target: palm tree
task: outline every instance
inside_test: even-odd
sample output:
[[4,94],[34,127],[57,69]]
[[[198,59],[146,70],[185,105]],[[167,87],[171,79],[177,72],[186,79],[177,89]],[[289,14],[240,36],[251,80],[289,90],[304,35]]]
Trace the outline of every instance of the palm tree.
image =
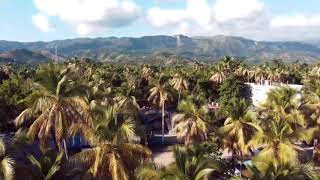
[[266,120],[266,121],[270,118],[276,119],[280,119],[288,123],[293,130],[298,130],[305,127],[306,125],[306,121],[303,114],[301,110],[301,108],[303,104],[301,101],[298,90],[285,86],[283,87],[277,88],[272,90],[268,93],[268,97],[265,103],[263,103],[259,110],[260,110],[260,112]]
[[256,83],[262,84],[265,79],[266,79],[266,74],[265,70],[261,67],[257,67],[254,72],[254,78]]
[[122,86],[124,87],[120,87],[120,93],[113,99],[115,99],[115,103],[113,107],[118,114],[119,115],[125,118],[130,118],[135,121],[136,126],[137,130],[137,135],[144,138],[146,141],[146,136],[145,129],[144,125],[140,122],[142,122],[139,115],[140,107],[134,95],[135,90],[135,86]]
[[296,96],[298,96],[298,90],[291,88],[288,86],[285,86],[271,90],[268,94],[267,103],[272,104],[277,106],[281,106],[285,108],[292,106],[296,103],[297,103],[297,99],[298,100]]
[[319,152],[320,146],[316,144],[317,140],[319,143],[320,127],[320,90],[319,86],[320,82],[318,79],[319,78],[309,77],[310,78],[309,80],[304,82],[303,94],[302,95],[303,104],[300,108],[306,120],[306,124],[307,129],[306,131],[310,140],[313,140],[315,150],[314,151],[314,160],[318,161],[320,156],[319,157]]
[[192,102],[193,101],[189,98],[188,100],[185,100],[180,103],[178,108],[181,113],[177,114],[173,119],[173,124],[176,124],[173,130],[177,133],[178,137],[184,137],[185,139],[185,144],[196,143],[203,141],[207,138],[208,128],[206,123],[205,122],[205,116],[207,112],[207,107],[204,106],[200,108],[198,108],[196,104]]
[[82,86],[77,84],[77,82],[72,79],[72,75],[69,68],[60,72],[52,63],[47,66],[42,66],[37,73],[34,85],[34,92],[26,99],[31,103],[30,107],[25,110],[17,117],[15,122],[17,127],[19,127],[31,119],[36,118],[32,123],[28,131],[28,136],[33,140],[37,134],[42,148],[47,149],[48,143],[53,133],[55,142],[61,152],[63,146],[68,158],[66,141],[69,137],[68,130],[73,123],[82,123],[90,125],[92,121],[91,119],[90,110],[88,103],[85,99],[81,97],[81,90],[84,90]]
[[153,70],[149,67],[148,66],[144,66],[142,70],[142,74],[143,78],[144,78],[149,81],[152,77],[154,74]]
[[295,144],[301,140],[309,141],[310,139],[307,135],[305,129],[306,125],[304,117],[302,113],[299,108],[301,104],[299,98],[297,98],[298,92],[292,88],[286,87],[274,89],[268,93],[268,97],[266,101],[259,110],[260,116],[260,125],[263,131],[258,131],[249,144],[257,148],[261,147],[265,148],[254,158],[260,161],[260,160],[264,162],[268,160],[276,160],[279,164],[284,164],[288,163],[295,164],[298,162],[297,155],[297,150],[301,149]]
[[167,79],[168,81],[168,77],[164,75],[160,75],[160,76],[154,87],[150,89],[150,94],[148,98],[148,102],[149,100],[152,104],[156,105],[162,109],[162,144],[164,144],[164,132],[165,114],[165,104],[168,102],[172,102],[173,100],[174,99],[172,90],[168,84]]
[[136,176],[138,180],[149,180],[153,179],[158,180],[164,179],[187,180],[196,180],[207,179],[212,173],[220,171],[220,166],[218,162],[214,159],[210,157],[201,156],[197,156],[187,149],[185,148],[176,146],[174,149],[175,162],[164,169],[157,168],[155,165],[150,164],[146,166],[144,165],[138,169]]
[[[232,156],[238,158],[240,162],[240,169],[242,166],[242,158],[243,154],[250,154],[251,150],[252,150],[250,146],[248,146],[249,141],[251,140],[257,131],[261,131],[261,129],[257,122],[255,113],[247,110],[247,104],[245,99],[239,100],[233,100],[233,105],[232,112],[230,112],[230,116],[225,120],[224,125],[219,130],[223,137],[223,145],[225,149],[232,153]],[[242,172],[241,168],[239,172]]]
[[0,179],[6,180],[10,180],[14,179],[14,169],[15,161],[7,155],[7,149],[5,144],[3,140],[1,138],[0,141],[0,175]]
[[135,176],[137,180],[160,180],[164,179],[162,177],[164,173],[165,169],[163,168],[158,167],[154,162],[146,162],[148,163],[143,163],[136,171]]
[[114,103],[112,88],[104,86],[106,85],[102,83],[100,85],[100,83],[96,85],[92,84],[89,83],[89,86],[87,92],[87,101],[88,101],[91,108],[92,108],[97,105],[101,105],[105,106],[114,104],[115,102]]
[[247,145],[252,138],[256,132],[260,130],[260,128],[256,120],[256,116],[254,112],[250,111],[246,111],[239,115],[233,115],[226,119],[223,126],[219,129],[224,138],[223,139],[223,143],[225,148],[232,152],[233,155],[240,155],[240,157],[244,154],[248,154],[251,148]]
[[210,78],[210,81],[220,84],[227,78],[226,68],[225,70],[222,65],[219,64],[216,68],[215,72],[214,73]]
[[310,72],[310,75],[317,76],[315,77],[320,77],[320,64],[318,64],[312,68]]
[[[133,170],[139,165],[140,161],[151,156],[151,151],[142,145],[136,143],[137,139],[137,130],[135,120],[116,118],[117,114],[114,108],[111,107],[103,112],[103,113],[96,122],[94,129],[89,128],[84,124],[74,124],[71,129],[70,134],[75,135],[81,132],[87,140],[93,147],[93,148],[83,151],[75,155],[72,159],[75,164],[82,163],[89,165],[89,172],[96,178],[107,178],[126,180],[133,175]],[[115,121],[119,121],[116,124]]]
[[255,80],[255,70],[253,69],[249,70],[248,69],[247,76],[247,80],[250,84],[250,82],[254,82]]
[[169,167],[166,173],[164,173],[163,177],[166,178],[178,179],[183,180],[194,180],[192,179],[198,180],[206,178],[211,174],[216,171],[219,171],[219,164],[213,159],[209,157],[197,157],[192,154],[185,149],[177,147],[174,150],[175,164],[174,162],[173,166]]
[[[313,99],[317,100],[316,96],[320,97],[320,82],[318,78],[314,77],[311,77],[305,80],[304,81],[304,89],[303,87],[304,94],[306,99],[307,97],[307,101],[313,103],[315,103],[312,101],[314,101]],[[308,98],[309,97],[311,98]]]
[[186,90],[187,90],[189,85],[188,80],[176,73],[173,77],[171,81],[171,85],[172,84],[174,89],[178,91],[178,104],[180,103],[181,95],[182,92]]
[[63,151],[62,151],[57,155],[51,154],[49,153],[41,159],[37,159],[35,156],[31,155],[27,156],[30,161],[32,165],[31,170],[31,172],[36,179],[49,180],[53,179],[61,170],[64,156],[65,156]]
[[280,164],[275,161],[274,161],[266,163],[264,162],[257,162],[254,164],[259,164],[259,166],[248,166],[249,173],[250,179],[255,180],[293,180],[291,179],[300,180],[312,180],[317,179],[319,178],[317,174],[313,169],[311,165],[312,164],[299,165],[301,164],[295,165],[286,164],[284,165]]
[[249,146],[256,148],[260,148],[263,147],[263,149],[252,161],[263,162],[276,161],[281,164],[298,164],[298,150],[302,150],[295,143],[305,138],[301,131],[294,131],[291,129],[289,124],[282,120],[269,119],[267,124],[262,127],[263,131],[258,131],[249,143]]
[[137,115],[140,109],[139,103],[138,105],[135,95],[134,97],[134,94],[135,86],[131,86],[127,85],[128,86],[121,87],[117,97],[115,98],[117,103],[118,103],[119,109],[125,111],[132,111],[133,114]]
[[241,63],[237,69],[236,69],[235,73],[239,76],[241,76],[246,77],[246,78],[249,83],[251,74],[251,72],[246,65],[242,63],[242,65]]
[[284,67],[275,66],[277,67],[272,66],[270,67],[268,67],[266,72],[267,76],[266,78],[270,81],[273,82],[283,82],[284,80],[284,79],[286,72],[283,68]]

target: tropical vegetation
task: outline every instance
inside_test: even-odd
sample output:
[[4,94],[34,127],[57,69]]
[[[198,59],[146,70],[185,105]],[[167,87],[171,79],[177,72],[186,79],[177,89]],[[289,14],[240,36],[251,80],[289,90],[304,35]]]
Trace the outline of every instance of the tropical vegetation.
[[[0,150],[0,179],[8,180],[13,179],[117,179],[121,180],[176,179],[200,180],[205,179],[319,179],[320,147],[320,64],[309,65],[298,63],[287,64],[279,60],[270,61],[257,65],[250,65],[236,58],[226,57],[212,64],[204,64],[197,62],[184,65],[158,66],[142,65],[114,64],[75,59],[65,62],[26,66],[7,64],[0,65],[0,129],[1,133]],[[264,101],[257,103],[252,100],[251,84],[259,85],[266,84],[272,88]],[[158,149],[165,149],[171,153],[171,162],[165,166],[155,159]],[[174,144],[167,139],[173,137],[177,138]],[[287,86],[292,83],[301,86]]]

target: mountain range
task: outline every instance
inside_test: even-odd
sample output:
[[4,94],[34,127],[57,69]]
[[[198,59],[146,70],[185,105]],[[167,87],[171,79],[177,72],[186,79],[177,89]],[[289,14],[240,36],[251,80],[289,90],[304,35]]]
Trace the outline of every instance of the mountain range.
[[80,38],[74,39],[58,40],[47,42],[26,42],[0,41],[0,63],[6,63],[11,62],[20,64],[31,63],[43,63],[53,59],[60,61],[73,57],[84,58],[89,58],[93,60],[100,61],[127,63],[147,63],[166,64],[196,60],[207,62],[212,62],[224,56],[231,56],[240,58],[252,63],[257,63],[263,61],[274,59],[282,59],[288,62],[298,61],[308,63],[317,63],[320,58],[320,41],[282,42],[277,42],[257,41],[239,37],[222,35],[209,37],[188,37],[183,35],[169,36],[160,35],[158,36],[146,36],[138,38],[126,37],[119,38],[115,37],[101,38]]

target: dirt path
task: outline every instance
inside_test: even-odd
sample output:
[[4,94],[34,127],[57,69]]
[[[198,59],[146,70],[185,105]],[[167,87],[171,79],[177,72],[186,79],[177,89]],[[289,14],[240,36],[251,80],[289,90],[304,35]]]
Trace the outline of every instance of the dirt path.
[[173,146],[156,146],[151,148],[153,152],[153,158],[155,162],[158,166],[164,167],[167,166],[175,161],[174,157],[173,150],[172,151]]

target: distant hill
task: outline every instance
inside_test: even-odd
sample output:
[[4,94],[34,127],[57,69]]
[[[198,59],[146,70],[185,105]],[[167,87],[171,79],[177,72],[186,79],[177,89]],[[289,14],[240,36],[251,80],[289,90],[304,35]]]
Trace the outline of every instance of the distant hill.
[[54,57],[56,47],[59,58],[60,62],[66,58],[76,56],[80,58],[88,58],[100,61],[139,63],[140,62],[153,62],[154,58],[165,61],[176,61],[175,57],[187,62],[190,59],[195,59],[203,61],[213,61],[224,56],[231,56],[243,58],[250,62],[259,62],[264,60],[277,59],[282,59],[288,62],[298,61],[309,63],[316,63],[320,57],[320,45],[319,41],[301,42],[276,42],[256,41],[240,37],[228,36],[198,37],[189,37],[181,35],[171,36],[162,36],[146,36],[139,38],[132,38],[128,37],[118,38],[114,37],[102,38],[83,38],[59,40],[48,42],[22,42],[0,41],[0,58],[11,58],[20,63],[33,63],[44,62]]
[[320,40],[308,40],[310,41],[305,41],[304,43],[313,45],[320,48]]
[[22,64],[26,63],[30,64],[45,63],[49,61],[49,57],[46,56],[41,54],[41,53],[31,51],[24,49],[16,49],[14,50],[8,51],[1,53],[0,54],[0,63],[13,63]]

